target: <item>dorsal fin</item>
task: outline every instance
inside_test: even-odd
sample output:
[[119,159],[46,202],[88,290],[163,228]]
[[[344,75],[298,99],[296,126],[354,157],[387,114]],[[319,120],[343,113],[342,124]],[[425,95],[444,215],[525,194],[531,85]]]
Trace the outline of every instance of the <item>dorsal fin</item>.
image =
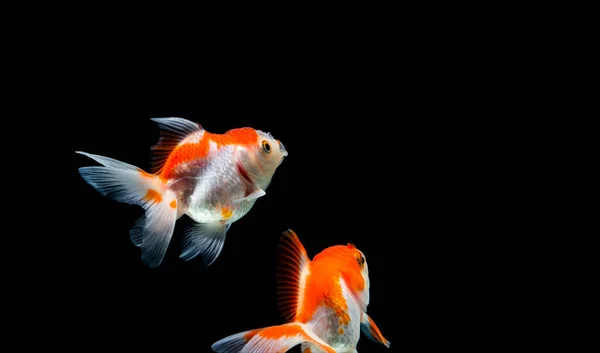
[[150,118],[158,124],[160,136],[156,145],[151,148],[152,152],[151,169],[152,173],[159,173],[164,165],[171,151],[184,139],[192,133],[202,131],[204,130],[201,125],[183,118],[173,117],[169,117],[165,118]]
[[281,315],[290,321],[296,315],[298,306],[302,304],[303,295],[300,291],[309,269],[310,261],[304,248],[294,231],[289,229],[282,234],[278,247],[276,274],[277,278],[278,304]]

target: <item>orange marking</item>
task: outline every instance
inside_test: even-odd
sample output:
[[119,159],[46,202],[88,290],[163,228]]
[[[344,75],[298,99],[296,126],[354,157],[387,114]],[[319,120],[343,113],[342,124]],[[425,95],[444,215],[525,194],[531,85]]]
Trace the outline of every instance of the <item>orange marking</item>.
[[246,127],[244,128],[239,128],[230,130],[225,133],[229,140],[229,143],[244,145],[248,145],[256,143],[258,139],[258,135],[255,129]]
[[312,353],[311,348],[309,347],[306,349],[301,353]]
[[284,232],[281,238],[277,255],[278,259],[277,274],[278,304],[280,312],[287,320],[292,320],[298,309],[299,288],[299,284],[301,280],[301,269],[303,261],[307,261],[306,266],[310,266],[310,261],[302,244],[299,240],[295,232],[290,229]]
[[209,154],[210,150],[210,142],[215,142],[218,148],[227,145],[235,144],[242,145],[250,145],[255,144],[258,139],[258,135],[255,129],[249,128],[231,129],[224,134],[215,134],[204,131],[202,139],[195,143],[185,143],[177,146],[172,150],[167,158],[163,167],[162,167],[160,175],[163,180],[168,180],[172,178],[176,167],[181,164],[198,159],[206,158]]
[[158,192],[152,189],[148,189],[147,193],[144,198],[146,200],[155,203],[160,203],[162,200],[162,195]]
[[340,335],[343,335],[344,331],[344,329],[340,327],[338,331]]
[[316,341],[305,333],[298,325],[291,325],[287,324],[289,325],[274,326],[266,328],[261,331],[259,335],[266,339],[270,339],[275,340],[293,336],[299,335],[305,340],[318,345],[323,350],[329,353],[336,353],[332,348],[327,347]]
[[243,337],[246,342],[253,338],[256,334],[260,332],[263,329],[256,329],[251,331],[250,331],[243,336]]
[[173,200],[172,202],[171,200],[170,207],[175,209],[177,207],[177,203],[176,200]]
[[[152,178],[156,176],[155,174],[151,174],[146,172],[142,170],[141,169],[140,173],[143,178]],[[163,178],[162,174],[161,176],[160,174],[159,177],[164,183],[165,181],[166,183],[167,179]]]
[[221,210],[222,217],[225,219],[228,219],[232,217],[232,210],[228,207],[222,207]]
[[376,338],[376,340],[385,345],[389,348],[389,343],[386,342],[388,341],[384,338],[379,329],[374,322],[369,316],[368,318],[369,324],[369,328],[372,336]]
[[278,339],[287,336],[293,336],[299,334],[305,336],[304,332],[299,326],[295,325],[283,325],[279,326],[274,326],[263,329],[260,333],[260,336],[270,339]]
[[332,309],[338,317],[340,326],[349,324],[351,318],[348,313],[348,308],[342,293],[342,289],[339,280],[340,275],[345,280],[351,291],[358,292],[364,290],[365,285],[360,268],[355,258],[356,249],[345,246],[339,245],[327,248],[315,256],[311,264],[310,272],[307,277],[304,293],[303,307],[299,309],[295,319],[300,322],[305,323],[311,320],[316,310],[321,306],[326,306]]
[[196,143],[187,143],[175,147],[168,157],[160,174],[165,179],[170,179],[173,175],[175,167],[183,163],[196,159],[204,158],[208,155],[210,147],[208,137],[209,133],[205,132],[203,138]]

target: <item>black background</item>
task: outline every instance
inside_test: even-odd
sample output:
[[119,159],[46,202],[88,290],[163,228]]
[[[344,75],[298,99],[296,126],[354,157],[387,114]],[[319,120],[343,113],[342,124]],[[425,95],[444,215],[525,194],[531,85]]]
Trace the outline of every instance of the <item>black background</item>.
[[[212,91],[190,92],[162,88],[158,91],[129,92],[126,84],[107,94],[83,96],[78,106],[86,106],[75,119],[71,175],[73,188],[72,231],[68,236],[66,257],[77,289],[72,294],[79,299],[76,309],[82,324],[104,322],[99,330],[83,330],[91,341],[108,346],[192,348],[199,352],[209,352],[210,345],[221,338],[240,331],[284,323],[277,310],[275,271],[276,249],[281,233],[288,228],[296,232],[311,258],[328,246],[352,242],[365,254],[370,268],[371,298],[368,312],[393,347],[397,332],[393,328],[392,306],[398,308],[399,284],[403,269],[401,250],[393,250],[408,235],[401,224],[415,221],[403,200],[411,192],[405,176],[412,146],[402,137],[417,134],[406,129],[406,120],[399,118],[389,102],[383,103],[385,93],[372,86],[351,85],[340,93],[340,81],[330,88],[324,88],[325,83],[304,86],[305,90],[272,87],[259,89],[247,84],[234,89],[223,84]],[[122,204],[102,196],[82,180],[77,171],[82,166],[97,165],[93,160],[73,152],[78,150],[109,157],[149,170],[150,148],[158,140],[158,128],[150,117],[182,117],[199,123],[209,132],[222,133],[232,128],[248,126],[268,132],[284,143],[289,153],[274,175],[272,183],[250,212],[230,227],[223,250],[212,266],[206,268],[199,258],[186,262],[179,258],[182,229],[189,220],[186,215],[179,220],[162,265],[154,269],[147,268],[140,260],[140,250],[130,242],[128,231],[142,211],[138,206]],[[358,351],[385,352],[387,348],[362,336],[358,346]]]
[[[86,348],[209,352],[210,344],[234,332],[282,323],[276,307],[275,251],[281,232],[289,228],[296,230],[310,257],[331,245],[353,242],[365,253],[370,268],[371,300],[368,311],[392,346],[390,350],[361,336],[358,352],[413,351],[471,346],[482,349],[474,340],[490,332],[487,324],[505,310],[507,297],[518,298],[520,291],[488,299],[509,288],[496,284],[509,279],[497,272],[516,258],[494,255],[497,249],[518,247],[521,228],[504,225],[529,213],[514,208],[531,206],[511,194],[510,182],[519,184],[524,173],[504,152],[519,142],[513,133],[523,131],[524,113],[510,104],[530,97],[531,85],[521,86],[510,65],[520,66],[522,55],[510,49],[506,60],[494,41],[467,23],[463,34],[454,30],[462,25],[451,15],[452,25],[432,26],[429,20],[415,26],[374,16],[374,25],[349,16],[349,24],[307,34],[312,22],[297,23],[293,31],[281,31],[259,21],[247,28],[234,28],[225,39],[217,35],[228,32],[228,21],[214,27],[196,18],[171,24],[140,16],[146,23],[123,32],[104,17],[95,23],[82,15],[75,26],[67,23],[62,33],[35,31],[43,40],[41,47],[24,40],[24,46],[36,49],[24,61],[24,70],[12,70],[19,80],[11,91],[24,94],[12,121],[26,124],[22,130],[6,129],[6,141],[19,136],[26,142],[7,154],[34,168],[17,176],[27,178],[25,204],[20,208],[26,240],[32,244],[4,252],[17,258],[7,272],[31,266],[44,282],[17,275],[27,285],[27,301],[53,310],[45,326],[28,316],[18,315],[45,330],[52,328],[59,342]],[[179,222],[161,267],[151,270],[140,262],[140,250],[132,245],[127,234],[142,209],[104,198],[82,180],[76,169],[97,163],[73,152],[79,150],[109,157],[148,169],[150,147],[157,142],[158,132],[150,117],[180,116],[198,122],[214,134],[245,125],[268,131],[285,144],[290,154],[278,169],[267,192],[247,215],[231,227],[221,256],[206,269],[199,258],[186,263],[178,258],[183,218]],[[6,188],[23,200],[21,188],[7,182]],[[55,150],[67,146],[58,163]],[[486,349],[505,338],[485,341]],[[7,163],[8,176],[19,170]]]

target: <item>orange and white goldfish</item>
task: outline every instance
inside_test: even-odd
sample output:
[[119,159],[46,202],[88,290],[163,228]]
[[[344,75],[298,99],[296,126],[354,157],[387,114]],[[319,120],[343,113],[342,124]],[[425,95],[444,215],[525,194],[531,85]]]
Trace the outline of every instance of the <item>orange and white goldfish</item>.
[[103,165],[84,167],[78,169],[84,180],[102,194],[119,202],[140,205],[145,209],[145,213],[130,231],[132,243],[141,247],[141,259],[148,267],[157,267],[162,261],[173,233],[176,220],[185,214],[195,221],[193,226],[186,230],[180,257],[187,261],[200,254],[207,266],[214,262],[222,250],[227,232],[231,224],[248,213],[258,198],[263,196],[277,168],[288,154],[283,144],[268,133],[247,127],[233,129],[221,134],[210,133],[202,128],[200,124],[181,118],[152,118],[159,125],[160,137],[158,142],[153,148],[153,174],[148,173],[132,165],[106,157],[77,151]]
[[280,312],[289,319],[286,324],[241,332],[222,339],[212,345],[212,350],[219,353],[250,353],[285,352],[300,344],[302,353],[340,353],[344,352],[355,353],[361,330],[369,338],[384,345],[389,348],[390,342],[385,339],[373,320],[366,313],[369,302],[369,280],[368,267],[364,254],[352,244],[331,246],[315,256],[311,262],[296,234],[291,229],[283,233],[279,246],[277,273]]

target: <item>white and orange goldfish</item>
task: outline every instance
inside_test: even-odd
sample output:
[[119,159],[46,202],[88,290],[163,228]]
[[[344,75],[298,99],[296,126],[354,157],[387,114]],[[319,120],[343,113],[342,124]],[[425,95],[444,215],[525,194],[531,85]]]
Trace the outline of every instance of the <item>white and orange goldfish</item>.
[[241,332],[222,339],[212,345],[212,350],[219,353],[251,353],[285,352],[300,344],[302,353],[355,353],[361,330],[369,338],[384,345],[389,348],[390,342],[385,339],[373,320],[366,313],[369,302],[369,283],[368,267],[364,254],[352,244],[331,246],[315,256],[311,262],[296,234],[291,229],[282,234],[279,246],[277,273],[280,312],[290,320],[286,324]]
[[148,173],[132,165],[109,158],[78,151],[76,152],[87,156],[104,166],[81,167],[79,171],[84,180],[102,194],[119,202],[141,205],[145,210],[145,215],[140,218],[130,232],[132,243],[141,247],[141,259],[148,267],[157,267],[162,261],[173,233],[176,220],[185,214],[194,220],[194,226],[185,231],[181,259],[189,260],[200,254],[207,266],[214,262],[222,250],[227,232],[232,223],[247,214],[259,197],[263,196],[277,168],[288,154],[283,144],[268,133],[248,127],[232,129],[223,134],[216,134],[206,131],[197,123],[181,118],[151,118],[158,124],[161,136],[158,142],[153,148],[153,174]]

